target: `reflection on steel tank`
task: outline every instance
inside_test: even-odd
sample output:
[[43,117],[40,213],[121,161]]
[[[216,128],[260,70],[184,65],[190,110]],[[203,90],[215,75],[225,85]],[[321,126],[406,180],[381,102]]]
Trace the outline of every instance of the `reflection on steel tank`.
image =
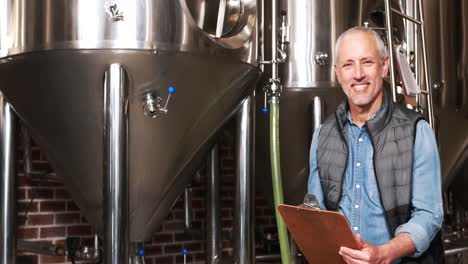
[[[218,1],[132,1],[40,0],[34,1],[0,0],[2,8],[1,21],[0,86],[6,97],[46,153],[58,175],[63,177],[66,186],[88,220],[101,234],[103,226],[104,151],[105,115],[105,85],[114,85],[105,81],[105,73],[111,64],[120,66],[121,85],[128,95],[124,99],[124,112],[128,118],[128,137],[127,152],[128,158],[129,236],[131,241],[144,241],[149,239],[187,184],[210,147],[210,138],[235,111],[243,98],[252,91],[258,78],[256,39],[256,0],[229,1],[220,20]],[[168,93],[173,93],[167,103]]]
[[[334,112],[337,105],[345,98],[336,80],[333,68],[334,52],[334,42],[343,31],[360,23],[360,13],[358,7],[362,1],[318,1],[296,0],[294,1],[280,1],[281,10],[286,11],[289,28],[289,43],[286,62],[281,65],[280,75],[283,86],[280,101],[280,147],[281,169],[285,202],[289,204],[300,204],[307,189],[307,181],[309,170],[308,156],[314,125],[325,117]],[[258,114],[256,118],[256,140],[257,144],[256,155],[256,184],[271,202],[273,197],[271,187],[271,170],[269,156],[269,140],[268,136],[269,122],[267,115]],[[257,98],[258,109],[262,105],[261,98]],[[272,8],[265,3],[265,10]]]

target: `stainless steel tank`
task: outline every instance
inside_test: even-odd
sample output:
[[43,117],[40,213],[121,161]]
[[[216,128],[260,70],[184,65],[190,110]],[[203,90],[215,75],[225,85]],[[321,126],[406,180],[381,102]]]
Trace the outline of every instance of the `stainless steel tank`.
[[[280,147],[281,169],[285,202],[291,204],[301,203],[307,189],[307,181],[309,173],[309,164],[308,160],[310,145],[314,128],[314,120],[321,119],[333,113],[340,102],[345,98],[339,85],[336,81],[333,66],[335,40],[344,30],[360,24],[360,6],[363,1],[320,1],[296,0],[294,1],[280,1],[280,10],[286,11],[289,30],[289,43],[287,49],[287,59],[281,66],[280,76],[283,87],[280,99]],[[268,115],[258,114],[256,122],[256,139],[258,147],[256,151],[256,174],[257,184],[266,195],[272,203],[272,195],[271,170],[269,156],[268,130],[269,126]],[[259,112],[263,103],[260,98],[256,104]],[[265,3],[266,10],[272,7]]]
[[[433,36],[438,37],[427,40],[429,44],[435,42],[441,49],[433,52],[434,57],[439,56],[440,63],[434,65],[435,69],[435,75],[439,74],[440,79],[434,79],[432,84],[442,88],[437,90],[438,99],[435,103],[436,109],[436,115],[438,122],[438,137],[440,145],[440,153],[442,166],[443,182],[445,190],[453,182],[468,182],[468,177],[466,168],[468,160],[468,87],[467,83],[468,75],[468,62],[467,58],[468,44],[467,32],[468,26],[468,1],[464,0],[457,1],[430,1],[426,3],[425,12],[439,13],[438,27],[429,30],[434,30]],[[466,198],[465,191],[460,191],[456,193],[459,200],[464,201],[464,207],[468,209],[468,201]],[[457,177],[463,177],[464,179],[454,179]]]
[[[0,0],[0,88],[23,121],[32,131],[59,176],[63,177],[68,189],[90,223],[102,232],[103,196],[104,73],[109,65],[116,63],[122,65],[128,75],[128,138],[129,212],[130,240],[135,241],[148,240],[188,182],[209,146],[210,138],[231,115],[244,97],[252,90],[259,73],[256,63],[256,0],[207,1],[163,0],[106,0]],[[161,99],[163,104],[168,95],[167,89],[171,85],[177,90],[169,101],[166,114],[162,113],[155,118],[145,115],[145,98],[150,94]]]

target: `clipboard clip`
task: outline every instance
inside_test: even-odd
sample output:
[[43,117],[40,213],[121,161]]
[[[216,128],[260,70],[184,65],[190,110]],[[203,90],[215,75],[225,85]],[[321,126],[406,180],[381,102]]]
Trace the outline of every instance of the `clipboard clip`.
[[303,201],[303,206],[309,208],[316,209],[320,210],[320,206],[318,201],[315,195],[310,194],[306,194]]

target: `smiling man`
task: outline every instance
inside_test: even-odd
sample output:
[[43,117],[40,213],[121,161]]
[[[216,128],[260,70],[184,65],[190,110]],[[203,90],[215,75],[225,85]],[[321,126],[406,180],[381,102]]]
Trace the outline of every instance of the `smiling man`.
[[435,137],[428,123],[417,113],[397,105],[393,102],[389,93],[383,86],[383,78],[388,74],[389,62],[386,47],[376,32],[368,28],[356,27],[346,31],[338,38],[335,48],[335,73],[348,99],[314,132],[310,153],[310,173],[308,187],[308,193],[316,196],[322,209],[338,211],[344,214],[361,248],[357,250],[341,247],[339,253],[346,263],[444,263],[443,249],[440,232],[443,216],[441,186],[440,164]]

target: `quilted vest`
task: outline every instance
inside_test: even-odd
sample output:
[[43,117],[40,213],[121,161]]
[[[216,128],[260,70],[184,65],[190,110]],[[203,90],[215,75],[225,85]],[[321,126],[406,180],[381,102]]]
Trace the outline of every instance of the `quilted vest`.
[[[410,207],[413,160],[413,151],[417,122],[421,120],[422,116],[415,112],[393,103],[387,90],[384,94],[381,110],[377,116],[366,123],[370,136],[374,151],[373,163],[378,187],[387,222],[393,235],[398,226],[409,221],[411,212]],[[342,194],[342,184],[346,171],[348,156],[348,137],[347,120],[348,104],[346,100],[338,108],[335,115],[330,116],[323,124],[318,138],[317,153],[317,164],[326,207],[330,210],[337,210]],[[439,233],[427,252],[419,258],[403,260],[403,263],[443,263],[443,249],[441,241],[435,241],[440,235]]]

